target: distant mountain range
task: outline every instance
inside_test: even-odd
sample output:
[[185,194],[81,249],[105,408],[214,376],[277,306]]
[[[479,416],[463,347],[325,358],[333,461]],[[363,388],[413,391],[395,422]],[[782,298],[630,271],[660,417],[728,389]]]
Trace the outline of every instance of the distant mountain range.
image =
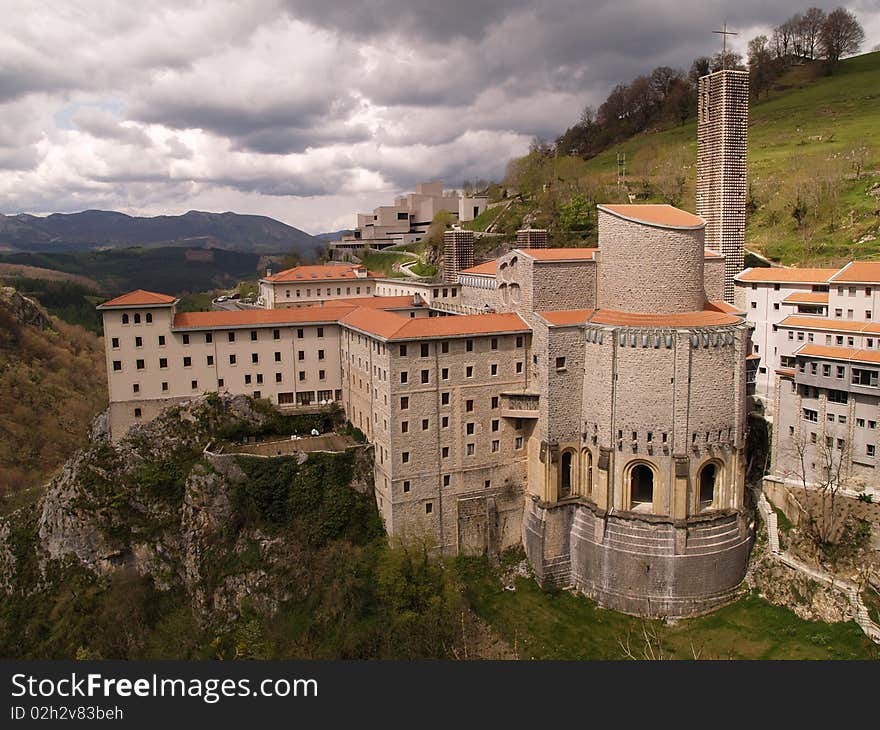
[[123,248],[136,246],[149,247],[183,246],[191,248],[218,248],[251,253],[295,253],[306,259],[314,257],[323,241],[301,230],[265,216],[190,211],[178,216],[135,217],[112,211],[89,210],[71,214],[53,214],[43,217],[26,214],[0,215],[0,251],[41,253]]

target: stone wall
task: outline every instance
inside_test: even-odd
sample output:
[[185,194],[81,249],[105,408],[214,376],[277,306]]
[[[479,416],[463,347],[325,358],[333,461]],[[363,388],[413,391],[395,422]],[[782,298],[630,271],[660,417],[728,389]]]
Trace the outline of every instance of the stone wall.
[[599,209],[599,246],[598,307],[630,312],[663,313],[700,311],[705,306],[703,230],[659,228],[626,220]]

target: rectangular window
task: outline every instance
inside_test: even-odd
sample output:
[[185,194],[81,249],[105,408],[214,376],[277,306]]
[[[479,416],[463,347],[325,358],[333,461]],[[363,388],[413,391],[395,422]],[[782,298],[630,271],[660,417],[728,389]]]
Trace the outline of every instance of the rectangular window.
[[809,421],[814,422],[818,422],[818,412],[812,409],[808,409],[804,408],[803,411],[803,419]]
[[136,360],[136,368],[139,370],[143,370],[145,367],[145,362],[143,359],[140,359]]
[[190,343],[189,335],[188,334],[184,334],[183,336],[182,334],[182,341],[184,345],[189,345]]
[[475,444],[471,443],[470,443],[466,445],[466,454],[467,456],[471,456],[475,455]]
[[401,433],[407,433],[408,431],[408,421],[401,421]]
[[497,376],[498,372],[498,366],[495,362],[490,365],[490,372],[491,376]]
[[494,433],[495,432],[499,431],[500,425],[500,420],[498,419],[493,419],[491,423],[491,429]]
[[500,441],[498,440],[492,440],[491,445],[491,450],[493,453],[497,453],[500,449]]
[[198,381],[196,380],[192,380],[191,383],[191,387],[194,391],[195,390],[198,388]]
[[491,399],[491,408],[496,410],[499,406],[499,397],[494,395]]
[[878,383],[878,371],[861,369],[862,368],[852,368],[852,384],[856,385],[873,387],[877,387]]
[[566,369],[566,357],[556,357],[556,367],[557,371]]
[[207,358],[207,365],[209,366],[213,366],[214,364],[214,356],[212,355],[208,355]]
[[409,452],[404,451],[403,453],[402,451],[402,463],[406,464],[409,463],[410,456]]
[[448,354],[449,350],[449,342],[444,340],[441,344],[441,353],[444,354]]
[[441,419],[441,424],[442,428],[448,428],[449,424],[449,417],[444,415]]
[[324,331],[323,327],[318,327],[317,330],[317,337],[319,338],[323,338],[324,336]]
[[282,373],[276,371],[275,376],[275,382],[277,383],[281,383],[282,381]]
[[401,371],[400,374],[400,383],[405,385],[408,381],[408,372],[406,371]]
[[446,380],[448,380],[449,376],[449,369],[447,368],[442,368],[441,373],[441,379]]
[[448,392],[442,392],[441,395],[441,405],[449,405],[450,401],[450,393]]
[[490,343],[490,349],[493,350],[497,350],[498,348],[498,338],[491,338]]
[[516,347],[519,348],[523,347],[524,341],[524,337],[520,335],[516,337]]
[[425,504],[425,510],[426,514],[431,514],[433,511],[433,505],[430,501]]
[[844,378],[845,374],[845,370],[844,366],[837,366],[836,369],[836,377],[840,379]]
[[429,419],[422,419],[421,426],[422,424],[422,430],[426,432],[429,428]]
[[[161,389],[163,392],[167,392],[169,387],[167,382],[163,381],[161,385]],[[222,386],[222,379],[219,384]]]
[[325,358],[325,352],[323,349],[319,349],[318,352],[318,360],[324,360]]
[[515,449],[520,451],[523,447],[523,437],[518,435],[515,439]]
[[469,352],[473,351],[473,340],[471,339],[467,339],[466,342],[466,351]]
[[866,455],[870,457],[874,457],[875,455],[875,445],[873,444],[867,444],[866,447]]
[[143,346],[143,344],[142,337],[138,336],[135,339],[135,346],[139,348]]
[[299,339],[303,339],[304,337],[304,329],[298,327],[297,332],[297,338]]
[[829,364],[823,364],[822,367],[822,375],[826,377],[830,377],[831,375],[831,365]]
[[473,435],[475,431],[475,423],[471,422],[470,422],[466,424],[466,435]]
[[429,370],[422,370],[421,373],[421,384],[425,384],[429,383]]
[[467,366],[465,370],[465,374],[466,378],[472,378],[473,376],[473,366]]
[[259,357],[258,353],[252,353],[252,363],[256,365],[259,361]]
[[420,345],[420,356],[423,357],[428,357],[429,355],[429,345],[426,343],[424,343]]
[[299,381],[305,381],[306,379],[306,374],[303,370],[298,372],[298,377]]
[[273,329],[273,339],[275,340],[279,340],[280,338],[280,330],[278,329]]
[[229,331],[228,334],[228,341],[231,342],[235,342],[235,332],[233,331]]
[[443,446],[441,452],[441,458],[445,458],[444,459],[449,457],[449,447],[447,446]]
[[134,411],[134,417],[137,418],[141,418],[142,414],[142,412],[141,408],[135,408]]
[[319,370],[319,375],[318,373],[319,380],[325,380],[326,378],[326,371],[324,370]]
[[406,493],[410,492],[411,487],[410,482],[409,480],[404,480],[402,489],[404,493]]
[[409,398],[405,396],[400,398],[400,408],[401,410],[405,410],[409,408]]
[[827,394],[827,398],[828,402],[844,404],[848,403],[848,393],[845,391],[832,390],[828,390]]
[[113,371],[117,372],[122,370],[122,365],[121,361],[115,360],[117,361],[113,361]]
[[466,412],[473,412],[474,410],[474,400],[470,399],[469,399],[467,400],[466,401]]
[[186,367],[190,367],[192,363],[191,362],[191,357],[187,356],[183,358],[183,366]]
[[235,365],[236,363],[237,356],[234,354],[230,354],[229,357],[229,364],[231,365]]
[[407,345],[400,345],[399,348],[399,355],[403,357],[407,355]]
[[275,362],[281,362],[282,359],[281,352],[275,352],[274,354],[274,358]]

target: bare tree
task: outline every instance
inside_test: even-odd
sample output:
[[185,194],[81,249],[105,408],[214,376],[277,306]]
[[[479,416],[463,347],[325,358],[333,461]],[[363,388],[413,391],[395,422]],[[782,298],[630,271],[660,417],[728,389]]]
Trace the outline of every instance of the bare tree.
[[854,148],[849,151],[846,158],[849,160],[857,180],[861,179],[862,173],[870,157],[871,151],[869,146],[863,141],[859,141]]
[[864,40],[864,32],[861,25],[855,15],[843,7],[839,7],[828,15],[821,27],[819,38],[819,47],[823,56],[833,68],[843,56],[856,54]]
[[810,7],[802,17],[798,27],[798,31],[800,36],[802,49],[802,56],[810,60],[814,60],[819,47],[819,41],[821,29],[827,17],[825,11],[816,7]]
[[773,59],[768,38],[764,35],[759,35],[748,42],[748,63],[750,74],[750,86],[756,98],[760,97],[761,92],[769,90],[773,75]]
[[784,476],[798,480],[803,490],[802,498],[787,489],[789,494],[806,518],[809,534],[818,545],[826,545],[834,541],[838,527],[835,509],[837,497],[845,485],[847,468],[849,460],[849,447],[846,440],[822,433],[811,433],[810,439],[802,429],[790,438],[790,450],[795,462],[795,468],[788,471]]

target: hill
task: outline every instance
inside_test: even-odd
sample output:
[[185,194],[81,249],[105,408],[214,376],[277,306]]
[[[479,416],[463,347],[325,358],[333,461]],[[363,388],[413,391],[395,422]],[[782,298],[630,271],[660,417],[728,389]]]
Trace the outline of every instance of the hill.
[[[834,265],[852,257],[873,258],[880,256],[880,129],[880,51],[846,59],[832,76],[826,76],[820,63],[803,63],[784,74],[765,98],[751,103],[748,157],[750,189],[747,246],[785,264]],[[693,211],[696,176],[696,122],[658,129],[631,137],[588,160],[567,156],[557,158],[541,149],[511,163],[507,183],[520,194],[502,216],[501,231],[512,231],[525,220],[552,228],[557,242],[595,239],[594,203],[604,202],[668,202]],[[618,153],[625,155],[626,173],[622,186],[617,184]],[[493,209],[484,214],[475,224],[489,224],[499,214]]]
[[86,442],[89,422],[106,403],[105,360],[101,343],[94,335],[82,329],[51,318],[43,309],[11,288],[0,287],[0,434],[0,510],[4,509],[3,497],[40,484],[69,457],[74,450]]
[[135,217],[112,211],[89,210],[71,214],[53,214],[43,217],[25,214],[0,216],[0,249],[33,252],[58,252],[109,248],[186,246],[190,247],[219,248],[252,253],[294,253],[307,258],[315,257],[321,242],[303,231],[265,216],[190,211],[178,216]]

